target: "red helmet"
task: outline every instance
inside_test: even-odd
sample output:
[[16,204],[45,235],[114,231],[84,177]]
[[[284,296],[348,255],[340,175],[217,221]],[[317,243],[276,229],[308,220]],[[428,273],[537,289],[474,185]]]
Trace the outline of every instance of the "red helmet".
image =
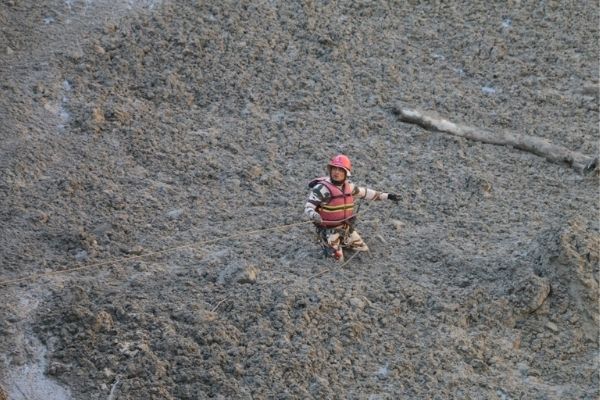
[[331,159],[328,164],[328,169],[332,166],[338,167],[344,169],[346,172],[347,176],[351,176],[351,170],[352,168],[350,160],[346,155],[341,154],[333,157]]

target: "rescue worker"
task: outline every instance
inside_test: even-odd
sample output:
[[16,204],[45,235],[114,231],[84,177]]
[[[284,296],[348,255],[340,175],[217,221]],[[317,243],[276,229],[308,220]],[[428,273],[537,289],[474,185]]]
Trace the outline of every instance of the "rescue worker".
[[355,198],[363,198],[367,200],[384,200],[388,199],[397,202],[400,198],[395,194],[379,192],[372,189],[357,186],[348,179],[351,175],[352,167],[350,160],[346,155],[341,154],[332,157],[327,166],[329,176],[317,178],[309,183],[310,192],[305,207],[304,215],[314,222],[326,253],[339,261],[345,260],[342,248],[348,248],[355,251],[369,251],[368,247],[353,226]]

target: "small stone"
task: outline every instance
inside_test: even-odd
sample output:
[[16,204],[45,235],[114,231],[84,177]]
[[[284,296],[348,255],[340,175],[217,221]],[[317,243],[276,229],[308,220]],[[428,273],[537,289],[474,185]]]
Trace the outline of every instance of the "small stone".
[[349,300],[350,305],[351,305],[355,308],[360,309],[362,310],[365,306],[365,305],[364,301],[358,298],[354,297]]
[[115,214],[115,218],[121,221],[127,222],[129,220],[129,216],[127,213],[123,212],[120,212]]
[[96,316],[93,328],[94,332],[107,332],[113,329],[114,323],[112,317],[108,312],[104,311],[100,311]]
[[95,124],[100,125],[104,123],[105,121],[104,112],[99,108],[94,108],[92,111],[92,119]]
[[108,368],[104,368],[103,373],[104,377],[106,377],[108,379],[112,379],[116,375],[115,372]]
[[140,255],[143,253],[144,249],[141,245],[136,245],[132,247],[124,250],[125,253],[133,255]]
[[73,61],[77,62],[81,60],[83,57],[84,56],[83,51],[82,51],[78,49],[74,49],[72,50],[67,52],[67,57]]
[[176,209],[169,211],[167,214],[168,217],[173,220],[177,219],[183,215],[184,211],[181,209]]
[[27,215],[28,219],[34,222],[47,223],[49,219],[48,215],[44,212],[37,210],[36,210],[28,214]]
[[96,44],[94,47],[95,52],[99,55],[101,55],[105,54],[106,51],[105,50],[102,46]]
[[402,221],[393,219],[391,220],[392,224],[397,231],[401,231],[404,227],[405,225]]
[[6,54],[8,55],[12,55],[14,52],[14,50],[8,46],[6,48]]
[[64,364],[59,362],[52,362],[48,368],[47,370],[49,375],[55,376],[63,374],[68,369],[67,365]]
[[237,282],[243,284],[248,284],[248,283],[252,284],[256,282],[257,278],[258,270],[254,267],[251,266],[246,268],[242,270],[241,271],[238,277]]
[[198,314],[198,316],[202,322],[208,322],[215,321],[219,315],[215,312],[206,310],[201,310]]
[[550,282],[548,278],[544,278],[534,275],[530,275],[519,281],[515,285],[513,289],[513,295],[511,299],[514,308],[517,313],[529,314],[534,312],[540,308],[550,293]]
[[570,317],[569,322],[573,324],[578,322],[580,318],[578,315],[574,314]]
[[389,375],[389,370],[387,365],[380,367],[377,372],[377,374],[376,374],[379,379],[386,379]]
[[253,166],[249,169],[248,174],[250,179],[256,179],[260,177],[263,173],[264,172],[262,168],[259,166]]
[[546,324],[546,327],[552,331],[556,333],[559,330],[557,325],[554,323],[550,321],[549,320]]
[[235,363],[233,367],[233,371],[236,376],[243,376],[244,374],[244,368],[242,364],[238,363]]

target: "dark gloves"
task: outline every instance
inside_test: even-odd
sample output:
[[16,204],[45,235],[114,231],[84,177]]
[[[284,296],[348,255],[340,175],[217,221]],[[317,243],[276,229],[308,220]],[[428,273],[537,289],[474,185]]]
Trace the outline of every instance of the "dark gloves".
[[395,202],[397,202],[401,199],[400,198],[398,195],[390,193],[390,195],[389,193],[387,197],[390,201],[391,200]]

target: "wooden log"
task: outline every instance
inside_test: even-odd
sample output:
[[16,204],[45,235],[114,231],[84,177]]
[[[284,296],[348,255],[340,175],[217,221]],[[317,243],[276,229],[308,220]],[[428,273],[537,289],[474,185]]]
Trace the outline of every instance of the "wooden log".
[[416,124],[428,130],[443,132],[471,140],[498,145],[506,145],[535,154],[555,163],[566,163],[583,174],[598,169],[598,157],[591,157],[551,143],[547,139],[519,134],[507,131],[499,132],[457,124],[446,119],[434,117],[414,110],[397,107],[394,111],[401,121]]

